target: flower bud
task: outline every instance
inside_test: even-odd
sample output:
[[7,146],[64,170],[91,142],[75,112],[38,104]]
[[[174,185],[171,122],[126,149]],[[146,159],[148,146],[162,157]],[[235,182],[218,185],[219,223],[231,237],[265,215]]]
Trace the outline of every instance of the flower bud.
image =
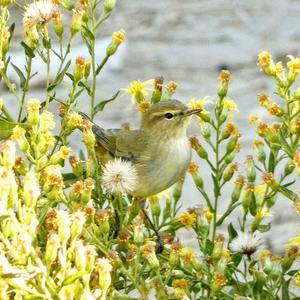
[[103,4],[104,14],[108,14],[113,10],[115,6],[117,1],[115,0],[105,0]]
[[83,230],[83,227],[85,223],[85,216],[84,212],[80,211],[79,211],[72,213],[72,221],[70,229],[71,236],[71,240],[73,240],[80,236]]
[[201,123],[200,126],[200,132],[202,136],[206,139],[209,139],[211,135],[210,125],[206,123]]
[[81,201],[85,204],[86,204],[90,201],[92,193],[92,191],[95,187],[95,180],[91,178],[87,178],[84,182],[84,187],[83,192],[81,196]]
[[51,266],[55,261],[57,257],[57,253],[60,246],[60,242],[59,238],[57,234],[51,234],[48,239],[47,241],[45,253],[45,262],[47,266]]
[[264,71],[266,75],[268,75],[272,76],[276,74],[275,67],[271,54],[270,54],[266,51],[262,51],[258,56],[258,63],[261,67],[263,71]]
[[212,258],[215,260],[219,260],[221,257],[223,249],[224,241],[224,236],[220,234],[218,234],[215,238],[214,242],[214,246],[212,254]]
[[227,282],[226,278],[222,273],[218,272],[214,272],[213,277],[213,279],[211,285],[211,289],[214,294],[216,294],[225,286]]
[[99,286],[100,286],[102,292],[101,297],[102,299],[106,299],[106,295],[111,283],[111,276],[110,274],[112,270],[112,266],[107,258],[99,258],[96,260],[96,264],[95,268],[98,273],[99,282]]
[[255,201],[254,194],[254,184],[252,183],[248,183],[244,188],[244,193],[242,201],[242,205],[245,211],[249,211],[248,210],[250,206],[252,201]]
[[219,75],[219,80],[218,95],[220,98],[224,98],[227,94],[228,88],[228,86],[231,80],[231,75],[229,71],[227,70],[222,70]]
[[26,130],[21,127],[17,125],[13,130],[12,138],[16,140],[20,148],[23,153],[28,153],[30,147],[28,142],[25,136]]
[[66,245],[66,243],[68,240],[70,236],[70,220],[69,215],[67,211],[59,210],[61,211],[57,211],[56,222],[57,222],[58,230],[58,235],[60,240],[63,245]]
[[77,83],[85,76],[85,72],[86,60],[84,57],[80,56],[78,57],[77,57],[75,62],[74,77],[74,82]]
[[257,158],[260,162],[264,163],[266,159],[266,154],[264,150],[264,145],[262,141],[260,140],[254,140],[253,143],[253,148],[256,153]]
[[56,10],[53,14],[52,17],[54,24],[54,30],[56,34],[58,37],[62,37],[64,29],[62,21],[62,15],[60,11]]
[[95,266],[95,259],[97,255],[97,253],[95,249],[95,246],[91,245],[87,245],[84,250],[86,266],[86,271],[89,273],[91,273],[93,270]]
[[148,198],[148,199],[150,203],[151,207],[152,215],[158,218],[160,216],[161,210],[160,204],[159,201],[159,197],[157,196],[151,196],[149,197]]
[[33,171],[29,171],[25,176],[23,182],[23,197],[24,203],[26,206],[35,208],[37,201],[37,200],[40,195],[40,190],[36,175]]
[[234,203],[238,201],[240,197],[242,189],[244,185],[244,178],[241,176],[240,176],[236,179],[235,183],[234,188],[231,195],[231,199],[232,203]]
[[236,163],[233,163],[229,165],[225,171],[223,175],[224,182],[226,182],[230,180],[231,180],[232,177],[235,171],[237,171],[238,167]]
[[156,255],[155,250],[155,243],[151,242],[147,242],[142,248],[142,251],[143,255],[148,262],[150,266],[154,269],[157,269],[159,266],[159,262]]
[[248,182],[254,182],[256,178],[256,171],[253,158],[250,154],[246,159],[245,162],[246,174]]
[[266,184],[270,187],[271,187],[271,189],[276,191],[277,189],[278,191],[279,184],[274,178],[273,174],[271,173],[265,173],[263,176],[263,180],[265,183]]
[[182,194],[182,190],[185,178],[183,177],[182,179],[181,177],[175,185],[173,192],[173,197],[175,201],[178,201],[180,198]]
[[77,177],[81,177],[83,175],[84,171],[83,165],[81,163],[79,158],[74,156],[70,156],[69,159],[70,164],[72,168],[73,174]]
[[36,99],[32,98],[27,103],[27,110],[28,112],[27,119],[31,125],[37,125],[39,121],[39,110],[41,107],[40,101]]
[[83,244],[82,240],[76,240],[74,244],[74,251],[75,261],[75,265],[78,271],[84,271],[86,268],[86,263],[85,248],[83,245]]
[[14,166],[16,158],[16,152],[15,143],[11,140],[6,140],[2,145],[2,163],[4,167],[8,170],[11,170]]
[[154,87],[154,91],[153,91],[151,99],[151,103],[157,103],[161,100],[162,94],[163,81],[164,81],[163,77],[157,77],[155,78]]
[[144,229],[145,227],[143,223],[143,219],[142,219],[139,217],[137,217],[133,225],[133,239],[135,244],[138,245],[138,246],[143,244],[144,240]]
[[192,176],[195,183],[198,188],[202,189],[203,187],[203,179],[202,179],[198,170],[200,168],[193,162],[192,161],[188,169],[188,172],[191,173]]
[[226,146],[226,153],[228,154],[232,152],[235,148],[237,144],[238,141],[238,137],[237,136],[233,136],[233,138],[232,136]]
[[205,159],[209,158],[208,157],[208,153],[207,152],[196,137],[192,137],[191,139],[190,137],[190,143],[192,148],[196,151],[200,158]]
[[18,156],[16,156],[14,167],[14,170],[15,174],[23,176],[28,172],[29,172],[29,169],[25,163],[22,157]]
[[78,7],[74,9],[73,10],[73,14],[71,22],[70,30],[73,37],[79,30],[81,30],[82,23],[82,19],[85,12],[85,9],[82,7]]
[[289,161],[285,166],[284,171],[284,176],[287,176],[291,174],[295,169],[295,164],[294,166],[293,161]]
[[112,36],[112,40],[110,44],[108,46],[106,50],[106,55],[109,56],[113,55],[117,50],[120,44],[124,42],[126,39],[125,31],[121,30],[117,32],[114,32]]

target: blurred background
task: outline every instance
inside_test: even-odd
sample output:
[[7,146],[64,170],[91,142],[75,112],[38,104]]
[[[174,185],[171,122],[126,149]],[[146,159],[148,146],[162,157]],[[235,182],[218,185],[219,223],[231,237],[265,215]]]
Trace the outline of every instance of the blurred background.
[[[109,42],[113,31],[124,29],[127,33],[127,41],[120,47],[118,52],[107,64],[104,72],[99,76],[97,100],[109,99],[118,89],[127,87],[130,82],[137,79],[142,81],[162,75],[166,81],[174,80],[178,83],[177,98],[187,103],[192,97],[201,98],[209,96],[215,101],[218,82],[217,78],[220,70],[226,68],[230,70],[233,78],[228,95],[235,100],[238,105],[240,112],[234,116],[242,135],[242,154],[239,159],[241,163],[247,154],[251,154],[251,142],[254,136],[254,131],[247,122],[247,116],[251,113],[259,113],[268,121],[268,115],[258,106],[256,95],[263,91],[269,93],[276,101],[275,87],[271,79],[262,74],[257,66],[257,54],[263,50],[269,51],[275,60],[287,61],[286,54],[299,55],[300,27],[299,17],[300,1],[296,0],[249,0],[245,1],[231,0],[167,0],[159,1],[137,0],[119,0],[116,8],[111,17],[105,22],[100,30],[98,38],[97,56],[103,57],[106,46]],[[288,238],[295,235],[300,223],[300,216],[296,214],[291,202],[284,198],[280,198],[270,218],[274,223],[266,241],[277,252],[281,252]],[[97,114],[97,123],[106,128],[119,127],[125,122],[130,122],[133,127],[138,126],[138,114],[128,95],[118,99],[107,106],[104,112]],[[183,209],[195,205],[204,203],[188,175],[183,197]],[[30,94],[43,100],[45,82],[42,73],[34,79]],[[24,59],[19,44],[14,44],[12,51],[12,61],[19,66]],[[22,35],[20,9],[11,16],[17,21],[17,35],[14,40],[19,41]],[[72,54],[74,62],[76,55],[87,55],[79,41]],[[225,208],[230,199],[230,189],[222,197],[220,204]],[[206,165],[199,165],[203,178],[210,178],[209,171]],[[80,103],[80,109],[88,112],[87,96]],[[10,101],[11,95],[2,87],[1,97]],[[191,128],[191,134],[198,135],[196,121]],[[34,68],[40,71],[42,62],[36,61]],[[62,86],[59,92],[63,95],[67,95],[66,89]],[[15,102],[12,98],[10,106],[14,109]],[[80,140],[80,133],[76,133],[75,140]],[[54,57],[51,68],[55,69]],[[183,236],[187,236],[187,232],[183,231]]]

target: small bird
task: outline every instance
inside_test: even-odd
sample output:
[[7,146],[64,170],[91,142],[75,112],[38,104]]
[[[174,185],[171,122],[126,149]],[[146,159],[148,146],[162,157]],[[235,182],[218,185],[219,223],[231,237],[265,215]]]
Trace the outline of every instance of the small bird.
[[[152,105],[149,110],[142,115],[140,128],[136,130],[127,131],[120,129],[104,129],[93,123],[92,129],[97,141],[97,152],[104,163],[112,159],[117,158],[131,162],[135,168],[137,173],[137,181],[134,187],[130,193],[134,198],[138,199],[140,203],[144,203],[147,197],[158,193],[168,188],[178,181],[185,173],[190,163],[191,157],[191,148],[189,140],[187,136],[187,128],[193,115],[201,112],[201,109],[189,109],[183,102],[176,100],[165,100]],[[146,217],[154,230],[154,227],[144,210]],[[85,114],[80,114],[85,118],[88,118]]]

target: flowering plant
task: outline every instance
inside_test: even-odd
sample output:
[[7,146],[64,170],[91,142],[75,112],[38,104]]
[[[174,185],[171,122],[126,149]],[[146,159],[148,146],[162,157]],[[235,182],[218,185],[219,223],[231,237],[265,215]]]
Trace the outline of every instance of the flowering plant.
[[[0,100],[0,132],[1,144],[0,169],[0,299],[147,299],[153,297],[159,299],[297,299],[296,293],[300,283],[300,272],[294,263],[299,257],[300,236],[288,240],[283,255],[276,255],[264,246],[263,233],[270,230],[271,226],[266,220],[279,195],[293,202],[296,211],[300,213],[300,201],[296,189],[295,178],[300,175],[300,154],[299,150],[300,126],[300,88],[293,87],[300,72],[300,59],[290,56],[287,65],[288,73],[281,62],[274,63],[269,52],[259,53],[258,63],[262,70],[276,82],[278,103],[265,93],[258,94],[259,104],[268,111],[275,122],[265,124],[258,115],[249,116],[249,121],[260,138],[253,142],[253,156],[246,156],[243,170],[239,170],[235,158],[240,149],[240,133],[232,118],[238,106],[227,96],[232,74],[224,69],[219,76],[218,99],[214,102],[207,99],[190,101],[189,107],[203,109],[198,117],[199,137],[191,137],[190,142],[195,154],[210,169],[212,184],[203,179],[197,163],[191,162],[188,170],[201,196],[198,206],[180,212],[180,200],[185,179],[183,178],[171,189],[148,198],[147,209],[153,224],[141,213],[139,204],[129,196],[135,182],[139,180],[133,165],[129,162],[118,159],[102,164],[92,126],[91,120],[122,92],[130,95],[142,115],[155,103],[172,98],[176,91],[176,82],[164,83],[163,78],[145,81],[135,81],[108,100],[96,103],[96,80],[108,60],[125,40],[125,32],[121,30],[114,33],[102,61],[98,64],[95,54],[96,35],[101,25],[111,14],[116,4],[116,0],[93,1],[79,0],[74,4],[68,0],[59,1],[42,0],[26,5],[23,19],[24,39],[21,43],[24,50],[26,61],[25,71],[15,64],[9,54],[9,47],[13,37],[14,25],[8,26],[11,0],[0,0],[0,78],[17,102],[19,109],[15,116],[9,109],[5,98]],[[32,62],[37,57],[42,58],[46,72],[44,101],[27,97],[32,77]],[[89,57],[77,57],[75,64],[68,58],[75,38],[81,37],[89,52]],[[79,154],[75,155],[68,145],[76,128],[82,130],[83,144]],[[77,112],[77,103],[84,92],[90,99],[90,120]],[[60,103],[61,127],[58,135],[54,135],[54,115],[50,112],[53,101]],[[177,236],[180,229],[192,231],[195,243],[193,248],[186,246]],[[50,56],[51,51],[59,58],[58,70],[54,76],[50,76],[51,65]],[[156,251],[156,233],[153,226],[158,230],[164,245],[162,253]],[[20,78],[18,86],[12,83],[7,73],[12,68]],[[57,90],[64,84],[68,91],[67,99],[60,99]],[[66,32],[61,12],[71,17],[70,28]],[[231,186],[232,192],[229,201],[224,197],[224,185]],[[220,215],[220,201],[227,204],[225,211]],[[57,38],[60,50],[53,49],[52,44]],[[213,104],[211,112],[203,108],[208,104]],[[121,130],[131,130],[129,124],[124,124]],[[239,222],[234,222],[233,213],[237,213]],[[52,33],[50,23],[54,24]]]

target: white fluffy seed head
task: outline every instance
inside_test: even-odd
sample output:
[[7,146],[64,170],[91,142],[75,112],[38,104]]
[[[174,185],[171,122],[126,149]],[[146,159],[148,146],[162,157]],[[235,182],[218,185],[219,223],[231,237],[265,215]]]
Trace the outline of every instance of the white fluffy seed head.
[[110,192],[115,193],[130,194],[134,189],[136,185],[137,181],[137,172],[134,166],[131,162],[125,161],[119,158],[110,161],[104,166],[103,171],[102,179],[104,187]]
[[51,0],[40,0],[42,1],[37,1],[30,4],[25,7],[25,11],[23,17],[23,25],[25,28],[29,28],[33,26],[40,25],[42,25],[50,21],[53,15],[53,14],[57,9],[57,5]]
[[230,249],[234,252],[239,252],[243,254],[245,254],[249,256],[256,252],[263,242],[262,239],[254,234],[246,232],[240,232],[236,238],[232,240],[232,241],[229,246]]

